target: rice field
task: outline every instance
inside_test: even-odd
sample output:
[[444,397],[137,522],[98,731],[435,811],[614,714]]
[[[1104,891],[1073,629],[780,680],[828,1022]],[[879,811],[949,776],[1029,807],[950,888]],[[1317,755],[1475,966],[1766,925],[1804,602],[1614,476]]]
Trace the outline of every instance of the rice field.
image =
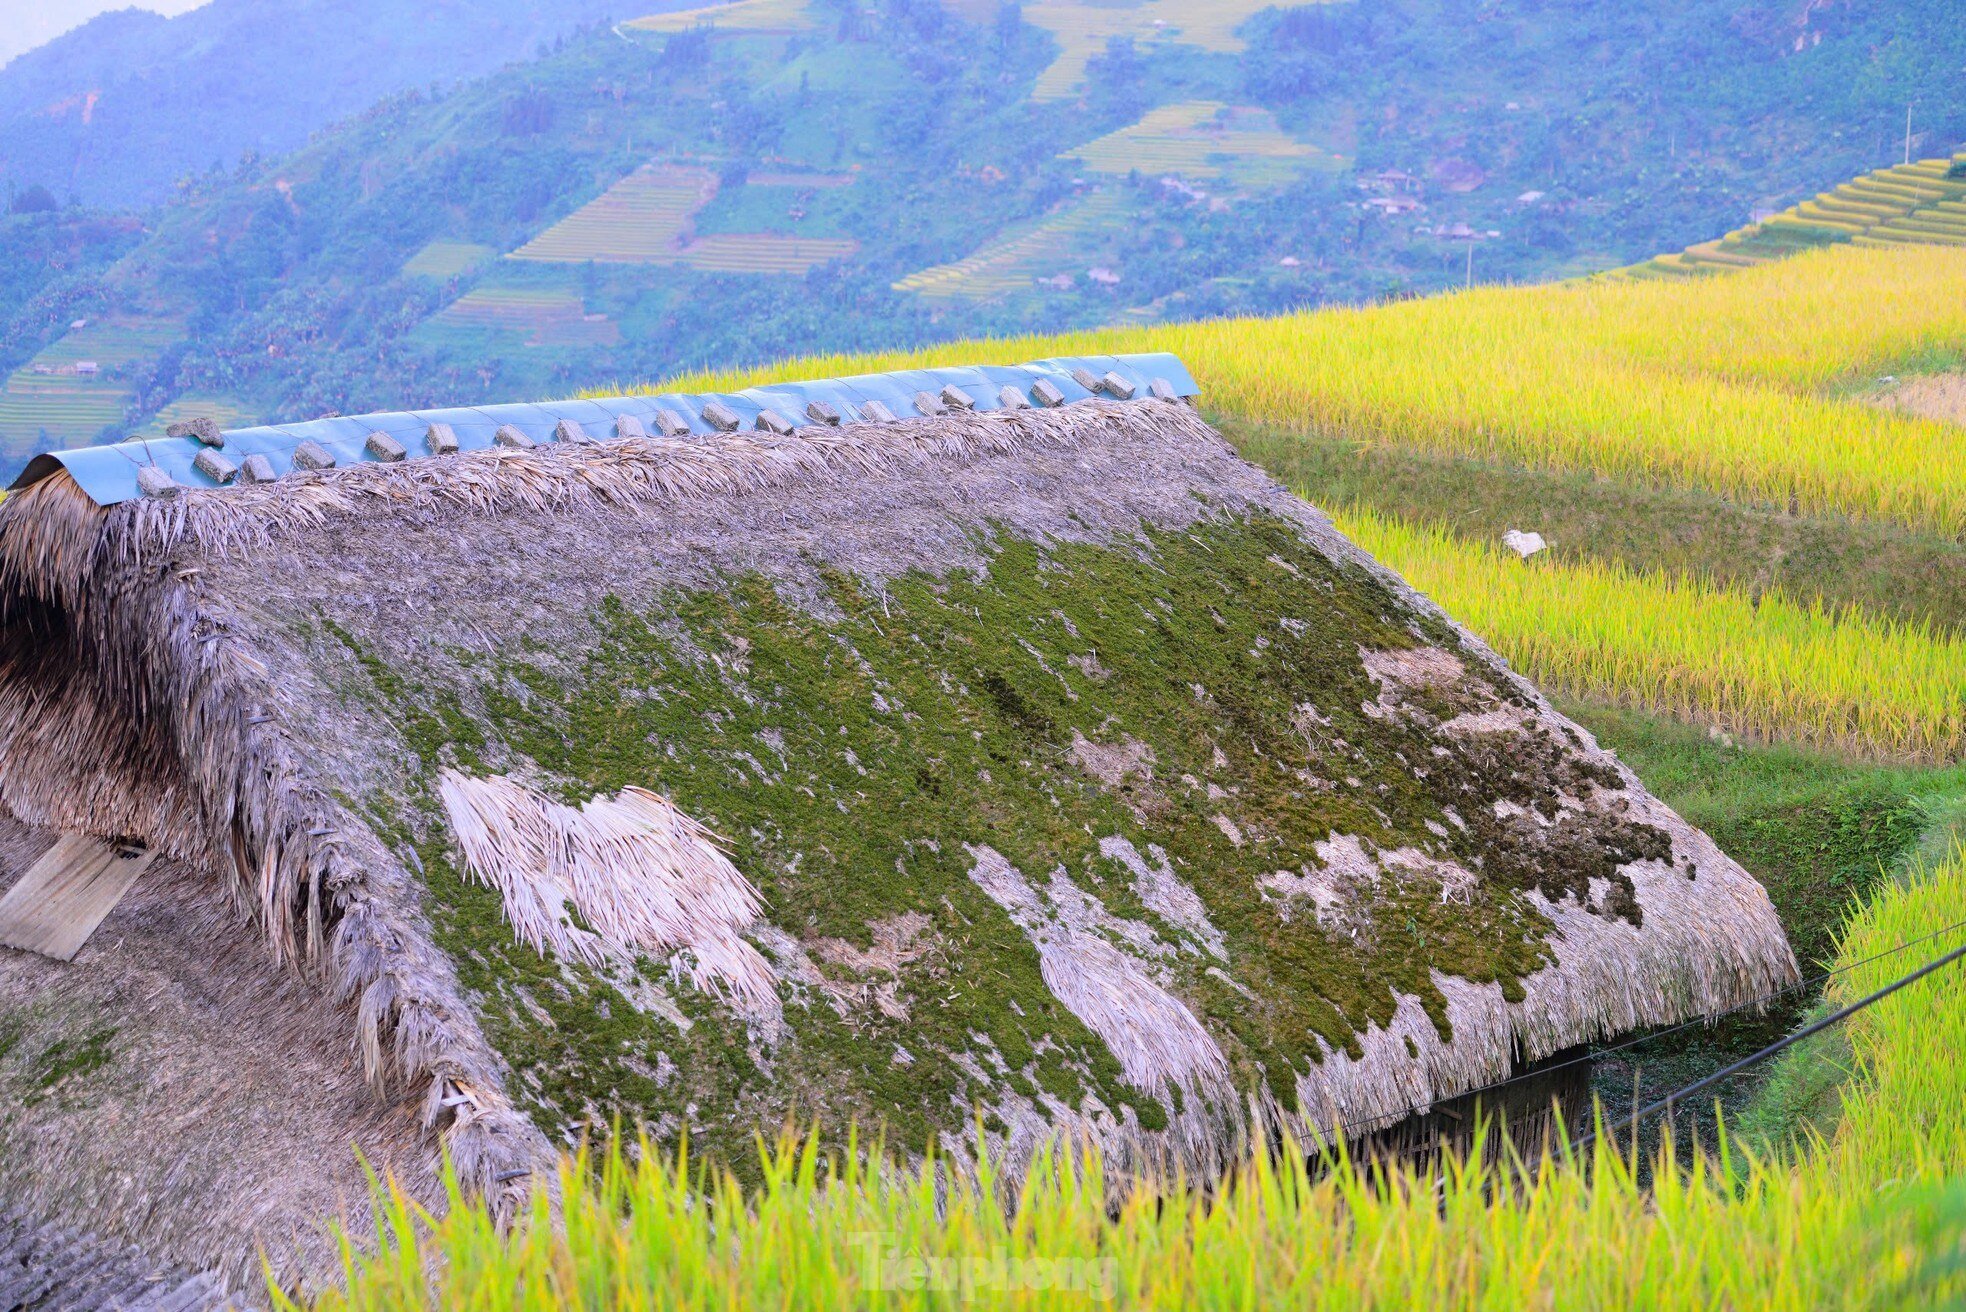
[[583,299],[572,288],[481,285],[470,290],[426,321],[428,327],[441,331],[497,331],[523,334],[527,345],[608,345],[619,341],[619,325],[605,315],[586,313]]
[[849,259],[858,252],[859,242],[850,238],[803,237],[775,234],[730,234],[701,235],[682,251],[679,262],[698,270],[709,272],[780,275],[802,274],[815,267],[837,260]]
[[[510,254],[512,260],[547,263],[588,263],[682,266],[703,271],[770,275],[801,274],[823,263],[852,257],[860,247],[850,238],[804,237],[773,233],[719,233],[695,235],[694,216],[718,193],[718,177],[706,168],[651,164],[626,177]],[[813,175],[822,180],[796,185],[839,185],[832,175]]]
[[1938,246],[1870,249],[1844,245],[1717,279],[1677,281],[1600,280],[1521,288],[1491,288],[1369,307],[1324,309],[1280,318],[1222,320],[949,344],[903,353],[801,360],[680,380],[684,391],[938,363],[1041,358],[1055,354],[1166,350],[1181,356],[1203,387],[1205,407],[1224,415],[1331,437],[1596,474],[1630,483],[1701,489],[1753,504],[1890,521],[1951,537],[1966,531],[1966,446],[1950,423],[1873,408],[1841,393],[1880,376],[1957,363],[1966,340],[1966,250]]
[[560,220],[511,253],[510,259],[556,263],[585,263],[664,264],[677,262],[692,218],[717,192],[717,176],[707,169],[680,166],[648,165],[620,180],[592,201]]
[[1794,742],[1878,757],[1947,762],[1966,757],[1966,640],[1851,610],[1833,614],[1772,593],[1755,596],[1685,578],[1661,578],[1591,561],[1521,560],[1501,546],[1469,542],[1433,528],[1354,509],[1334,515],[1339,527],[1364,550],[1394,570],[1498,650],[1512,666],[1540,685],[1601,703],[1640,707],[1765,740]]
[[[1790,1161],[1740,1149],[1660,1167],[1642,1187],[1611,1133],[1572,1162],[1547,1158],[1502,1173],[1482,1161],[1452,1162],[1436,1180],[1404,1169],[1309,1171],[1296,1151],[1252,1159],[1229,1190],[1140,1189],[1112,1216],[1097,1155],[1060,1153],[1034,1171],[1008,1211],[996,1201],[994,1177],[941,1187],[933,1169],[867,1170],[849,1142],[837,1153],[806,1137],[762,1146],[765,1182],[753,1191],[654,1148],[562,1164],[559,1217],[539,1189],[530,1216],[507,1234],[458,1197],[440,1219],[393,1195],[371,1235],[345,1249],[347,1283],[314,1304],[322,1309],[743,1307],[918,1309],[959,1307],[1193,1309],[1699,1309],[1944,1308],[1966,1293],[1966,1198],[1957,1186],[1966,1162],[1966,969],[1951,967],[1848,1021],[1855,1071],[1834,1136],[1800,1145]],[[1961,941],[1957,931],[1908,957],[1872,956],[1953,922],[1966,895],[1966,851],[1855,912],[1841,943],[1834,999],[1853,1000]]]
[[1213,101],[1195,101],[1161,106],[1147,112],[1140,121],[1062,154],[1061,158],[1075,158],[1091,171],[1123,175],[1136,169],[1149,174],[1176,174],[1191,178],[1217,178],[1228,175],[1242,181],[1279,181],[1318,160],[1336,160],[1317,148],[1284,134],[1267,111],[1236,107]]
[[473,288],[439,312],[432,321],[451,327],[531,332],[555,321],[580,318],[584,303],[572,289],[492,286]]
[[0,442],[13,454],[45,437],[63,445],[82,444],[93,440],[103,427],[122,423],[135,394],[125,383],[69,376],[43,377],[21,369],[9,377],[0,393]]
[[406,276],[427,278],[442,281],[464,274],[495,257],[497,252],[490,246],[448,239],[439,239],[429,243],[402,265],[402,273]]
[[799,32],[812,29],[815,24],[807,9],[806,0],[736,0],[732,3],[708,5],[692,9],[637,18],[624,23],[623,27],[656,33],[672,34],[707,25],[723,31],[763,34]]
[[1047,271],[1055,271],[1079,234],[1103,230],[1125,210],[1125,198],[1118,193],[1101,191],[1075,198],[1040,220],[1019,226],[962,259],[915,272],[891,285],[895,291],[912,292],[929,299],[985,299],[1030,289],[1035,279]]
[[55,341],[8,377],[0,390],[0,443],[10,455],[23,455],[44,438],[62,446],[92,442],[104,427],[123,424],[135,392],[126,373],[153,360],[183,332],[181,321],[159,317],[115,317],[95,320]]
[[115,316],[91,319],[84,327],[69,332],[35,356],[28,367],[43,365],[58,366],[92,359],[106,369],[149,361],[179,338],[185,328],[181,320],[166,317]]
[[1966,245],[1966,177],[1951,177],[1950,171],[1966,154],[1949,158],[1932,159],[1879,169],[1717,240],[1696,244],[1677,254],[1663,255],[1625,272],[1637,277],[1683,277],[1733,270],[1788,256],[1813,247],[1847,242],[1861,247],[1923,244]]
[[[1130,36],[1138,43],[1177,42],[1223,53],[1239,53],[1246,45],[1234,30],[1268,5],[1261,0],[1082,0],[1032,0],[1022,6],[1023,21],[1049,32],[1061,47],[1057,58],[1040,75],[1033,92],[1034,101],[1065,100],[1077,93],[1090,59],[1104,52],[1111,37]],[[958,12],[978,13],[978,6],[947,0]],[[994,10],[981,20],[994,17]]]

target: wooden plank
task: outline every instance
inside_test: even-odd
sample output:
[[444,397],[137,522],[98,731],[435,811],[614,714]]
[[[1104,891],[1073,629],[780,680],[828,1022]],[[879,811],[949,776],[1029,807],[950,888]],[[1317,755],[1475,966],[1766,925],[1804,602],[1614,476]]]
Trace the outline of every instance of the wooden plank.
[[86,835],[63,834],[49,851],[26,872],[0,900],[0,945],[39,953],[64,961],[71,960],[152,860],[154,852],[117,847]]

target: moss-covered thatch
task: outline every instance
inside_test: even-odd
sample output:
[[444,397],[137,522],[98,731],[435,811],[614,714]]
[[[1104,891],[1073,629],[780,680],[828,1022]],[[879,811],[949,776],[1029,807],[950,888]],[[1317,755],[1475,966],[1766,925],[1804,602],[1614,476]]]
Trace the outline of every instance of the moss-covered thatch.
[[[743,1158],[752,1131],[794,1115],[883,1126],[895,1148],[984,1141],[1014,1157],[1061,1129],[1094,1133],[1124,1158],[1211,1169],[1253,1136],[1369,1131],[1569,1045],[1746,1001],[1793,977],[1794,962],[1762,888],[1477,643],[1247,463],[1179,402],[1088,400],[1054,411],[1012,410],[825,429],[491,450],[97,507],[59,473],[0,505],[0,795],[29,846],[67,828],[144,841],[166,856],[72,966],[0,955],[0,1185],[48,1210],[121,1224],[185,1260],[221,1261],[253,1236],[302,1228],[348,1180],[346,1144],[418,1182],[441,1144],[478,1189],[510,1198],[553,1144],[627,1118]],[[199,1145],[200,1171],[151,1129],[150,1069],[177,1071],[221,1115],[275,1104],[264,1128]],[[135,917],[190,958],[145,975]],[[97,1043],[29,1104],[53,1044]],[[243,1062],[269,1068],[262,1084],[228,1085]]]

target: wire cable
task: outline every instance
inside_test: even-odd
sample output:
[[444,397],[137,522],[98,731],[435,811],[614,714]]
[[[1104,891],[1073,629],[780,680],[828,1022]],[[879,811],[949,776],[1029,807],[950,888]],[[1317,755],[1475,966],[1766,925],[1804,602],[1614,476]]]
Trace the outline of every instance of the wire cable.
[[[1670,1112],[1674,1104],[1715,1085],[1809,1037],[1821,1032],[1944,967],[1966,957],[1966,945],[1962,945],[1870,994],[1748,1056],[1675,1091],[1630,1115],[1629,1121],[1634,1127],[1642,1120],[1661,1111]],[[1600,1131],[1595,1129],[1575,1142],[1573,1148],[1582,1148],[1600,1136]]]
[[1966,917],[1942,927],[1870,955],[1795,982],[1722,1011],[1697,1016],[1664,1029],[1653,1030],[1608,1047],[1598,1048],[1554,1064],[1539,1067],[1426,1104],[1413,1104],[1396,1114],[1385,1113],[1334,1126],[1335,1132],[1348,1137],[1369,1127],[1382,1128],[1426,1111],[1444,1101],[1476,1097],[1624,1051],[1693,1028],[1711,1025],[1741,1012],[1765,1006],[1789,994],[1822,985],[1834,977],[1894,955],[1966,927]]

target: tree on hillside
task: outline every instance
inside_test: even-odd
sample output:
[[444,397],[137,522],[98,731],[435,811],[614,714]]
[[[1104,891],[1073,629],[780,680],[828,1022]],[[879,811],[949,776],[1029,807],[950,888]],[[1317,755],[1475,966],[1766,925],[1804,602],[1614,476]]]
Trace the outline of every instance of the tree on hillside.
[[17,193],[10,202],[8,208],[10,213],[21,214],[54,212],[60,208],[56,199],[46,186],[36,182]]
[[1131,36],[1111,36],[1103,52],[1089,59],[1086,68],[1087,100],[1100,117],[1120,121],[1132,121],[1144,113],[1149,104],[1147,89],[1149,84],[1146,62],[1138,51]]
[[998,10],[993,26],[993,32],[1000,52],[1007,52],[1015,48],[1022,34],[1023,22],[1022,5],[1015,0],[1004,0]]

